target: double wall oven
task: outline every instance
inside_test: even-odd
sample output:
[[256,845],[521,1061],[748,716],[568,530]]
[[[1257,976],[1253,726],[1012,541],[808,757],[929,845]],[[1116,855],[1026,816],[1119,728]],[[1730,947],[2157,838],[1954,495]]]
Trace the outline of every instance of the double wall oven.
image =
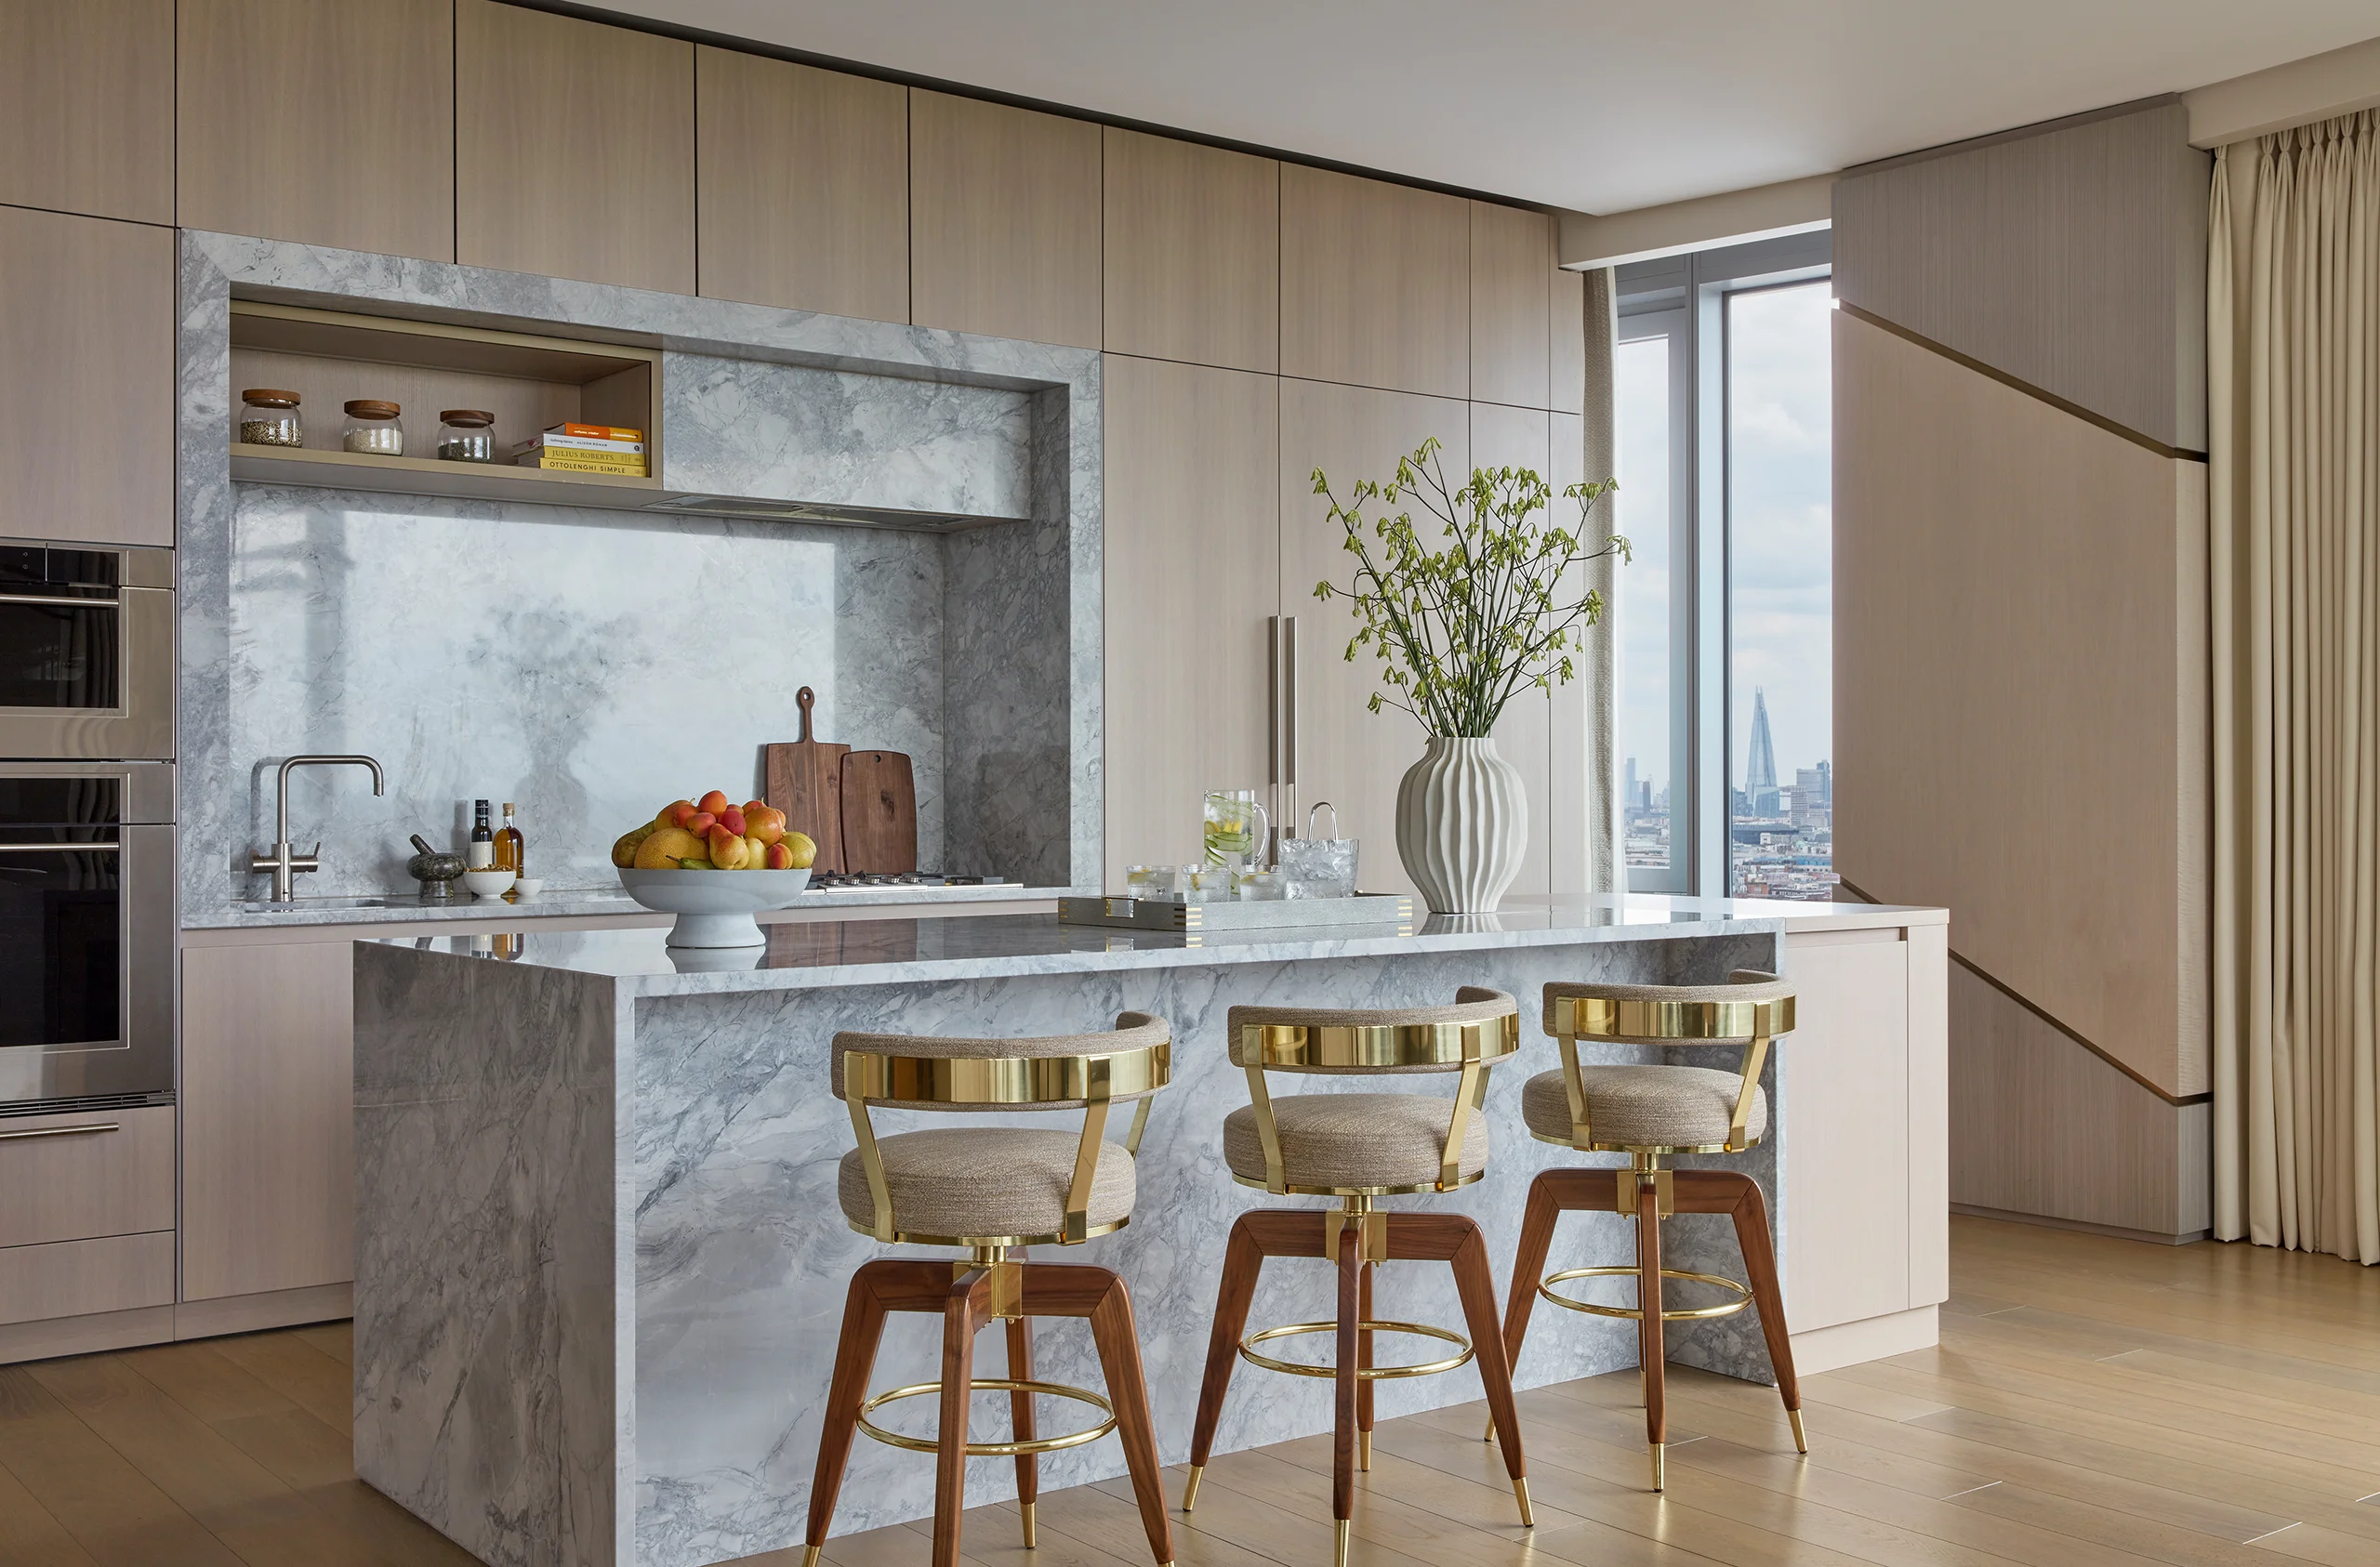
[[174,799],[175,623],[172,552],[162,549],[0,540],[0,1115],[170,1101],[174,1086],[175,900]]

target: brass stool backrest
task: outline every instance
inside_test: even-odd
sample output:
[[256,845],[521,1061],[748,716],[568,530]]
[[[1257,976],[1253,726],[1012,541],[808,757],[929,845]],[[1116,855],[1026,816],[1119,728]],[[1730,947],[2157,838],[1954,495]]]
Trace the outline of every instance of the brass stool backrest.
[[[1795,997],[1791,986],[1775,975],[1755,969],[1731,972],[1727,986],[1666,986],[1553,982],[1543,989],[1544,1030],[1554,1036],[1559,1047],[1573,1126],[1572,1147],[1607,1151],[1678,1152],[1740,1152],[1748,1149],[1747,1124],[1770,1043],[1795,1027]],[[1576,1043],[1581,1038],[1669,1047],[1740,1045],[1739,1086],[1725,1143],[1644,1151],[1594,1143]]]
[[1519,1049],[1518,1007],[1513,996],[1489,989],[1463,986],[1454,1006],[1408,1009],[1325,1010],[1236,1006],[1228,1011],[1229,1055],[1247,1075],[1266,1164],[1268,1192],[1289,1192],[1277,1126],[1265,1079],[1267,1071],[1338,1075],[1461,1073],[1437,1182],[1419,1190],[1450,1190],[1461,1184],[1461,1157],[1471,1117],[1482,1108],[1488,1069]]
[[1134,1100],[1138,1106],[1124,1146],[1136,1155],[1155,1094],[1170,1081],[1170,1034],[1164,1019],[1130,1011],[1119,1016],[1114,1031],[1077,1035],[1003,1039],[978,1039],[840,1033],[833,1038],[832,1089],[849,1109],[873,1204],[875,1239],[898,1241],[889,1185],[868,1113],[870,1105],[898,1110],[979,1113],[1004,1111],[1083,1109],[1086,1113],[1066,1204],[1063,1244],[1088,1240],[1088,1206],[1110,1105]]

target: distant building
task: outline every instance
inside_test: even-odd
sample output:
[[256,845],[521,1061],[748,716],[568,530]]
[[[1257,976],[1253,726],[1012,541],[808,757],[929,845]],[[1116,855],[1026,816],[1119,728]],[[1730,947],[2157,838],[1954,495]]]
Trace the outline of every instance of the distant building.
[[1779,801],[1774,751],[1763,689],[1755,688],[1749,760],[1744,793],[1746,806],[1752,816],[1772,817],[1778,814]]

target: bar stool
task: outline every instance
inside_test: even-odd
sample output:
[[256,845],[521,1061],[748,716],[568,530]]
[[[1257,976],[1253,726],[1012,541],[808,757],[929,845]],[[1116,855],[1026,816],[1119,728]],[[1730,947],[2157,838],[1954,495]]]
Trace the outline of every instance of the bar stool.
[[[1134,1158],[1155,1093],[1170,1080],[1170,1029],[1160,1018],[1125,1012],[1111,1032],[1040,1038],[972,1039],[838,1033],[833,1041],[833,1090],[848,1106],[858,1145],[840,1161],[838,1199],[851,1227],[883,1242],[969,1248],[966,1261],[875,1259],[857,1270],[848,1296],[812,1493],[803,1567],[817,1567],[855,1430],[892,1446],[938,1455],[933,1567],[958,1563],[966,1459],[1015,1456],[1025,1547],[1036,1546],[1037,1455],[1086,1443],[1118,1429],[1154,1560],[1170,1567],[1173,1552],[1132,1309],[1124,1281],[1108,1268],[1025,1261],[1023,1246],[1076,1244],[1125,1228],[1136,1201]],[[945,1323],[941,1379],[865,1396],[887,1312],[940,1313]],[[1109,1394],[1032,1379],[1029,1317],[1088,1317]],[[869,1107],[913,1111],[1085,1110],[1080,1135],[1002,1126],[874,1135]],[[932,1395],[940,1401],[937,1437],[929,1440],[882,1429],[868,1417],[887,1402]],[[1013,1441],[969,1442],[969,1394],[976,1389],[1010,1392]],[[1106,1416],[1094,1426],[1058,1436],[1036,1435],[1032,1400],[1037,1393],[1090,1404]],[[996,1319],[1007,1324],[1008,1377],[972,1377],[975,1333]],[[1111,1105],[1138,1101],[1127,1141],[1119,1146],[1104,1138]]]
[[[1518,1005],[1501,992],[1465,987],[1453,1006],[1394,1010],[1319,1010],[1234,1006],[1227,1014],[1231,1060],[1246,1070],[1252,1102],[1225,1118],[1223,1155],[1236,1181],[1269,1192],[1337,1197],[1338,1210],[1265,1209],[1242,1214],[1230,1232],[1201,1392],[1183,1508],[1191,1511],[1209,1459],[1236,1357],[1270,1371],[1334,1379],[1337,1390],[1333,1495],[1335,1563],[1343,1567],[1349,1552],[1355,1470],[1369,1468],[1374,1380],[1450,1372],[1475,1358],[1504,1439],[1503,1453],[1524,1528],[1534,1525],[1487,1251],[1478,1225],[1463,1215],[1375,1211],[1377,1196],[1452,1191],[1480,1179],[1487,1166],[1488,1137],[1482,1111],[1488,1070],[1518,1049]],[[1324,1258],[1338,1265],[1338,1308],[1334,1321],[1289,1324],[1242,1337],[1263,1260],[1274,1257]],[[1471,1337],[1424,1324],[1372,1319],[1372,1270],[1381,1261],[1409,1259],[1451,1263]],[[1397,1093],[1316,1093],[1272,1099],[1265,1083],[1267,1071],[1342,1075],[1461,1073],[1453,1100]],[[1422,1336],[1458,1346],[1454,1354],[1427,1363],[1374,1365],[1371,1340],[1380,1331]],[[1275,1358],[1256,1347],[1289,1336],[1336,1333],[1335,1363],[1313,1366]]]
[[[1540,1073],[1525,1085],[1522,1113],[1533,1138],[1580,1151],[1624,1152],[1632,1157],[1628,1169],[1564,1169],[1542,1172],[1530,1186],[1502,1334],[1507,1358],[1516,1363],[1536,1297],[1572,1310],[1638,1322],[1653,1491],[1665,1489],[1664,1323],[1725,1317],[1754,1303],[1798,1451],[1808,1451],[1774,1252],[1761,1189],[1741,1171],[1663,1169],[1663,1154],[1744,1152],[1767,1128],[1768,1103],[1759,1080],[1770,1043],[1794,1027],[1794,992],[1773,975],[1744,969],[1724,985],[1664,986],[1556,982],[1544,988],[1544,1029],[1558,1040],[1562,1070]],[[1731,1214],[1750,1282],[1661,1267],[1659,1219],[1674,1212]],[[1557,1217],[1565,1211],[1620,1212],[1636,1219],[1637,1261],[1633,1266],[1580,1268],[1542,1275]],[[1741,1047],[1737,1072],[1681,1065],[1580,1064],[1577,1045],[1581,1037],[1640,1045]],[[1639,1281],[1636,1308],[1600,1305],[1559,1295],[1553,1286],[1574,1279],[1632,1275]],[[1689,1279],[1732,1291],[1736,1298],[1703,1308],[1664,1310],[1662,1279]],[[1503,1418],[1491,1405],[1490,1435]]]

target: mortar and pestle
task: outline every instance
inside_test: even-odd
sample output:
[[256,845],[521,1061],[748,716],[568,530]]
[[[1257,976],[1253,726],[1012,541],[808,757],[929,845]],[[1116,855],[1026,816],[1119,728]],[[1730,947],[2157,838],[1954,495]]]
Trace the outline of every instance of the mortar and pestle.
[[416,833],[410,840],[419,852],[407,862],[406,870],[420,885],[420,895],[425,902],[444,902],[453,900],[455,883],[464,873],[466,865],[463,856],[436,850]]

